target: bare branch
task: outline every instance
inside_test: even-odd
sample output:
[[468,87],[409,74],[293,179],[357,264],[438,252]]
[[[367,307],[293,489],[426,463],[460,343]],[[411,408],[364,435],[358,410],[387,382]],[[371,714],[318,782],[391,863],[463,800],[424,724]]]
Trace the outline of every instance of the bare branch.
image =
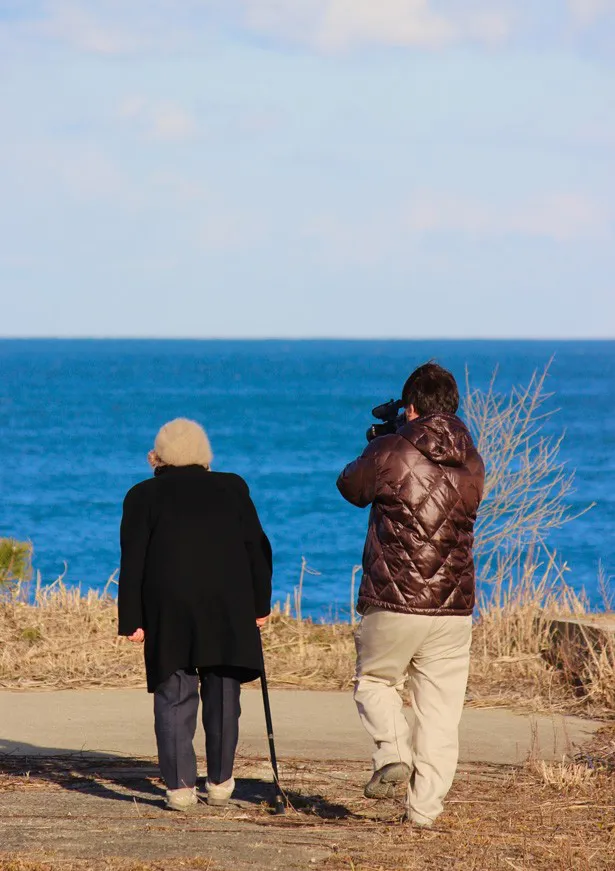
[[551,435],[544,432],[545,423],[557,412],[545,406],[553,396],[545,390],[551,362],[540,372],[535,372],[526,385],[513,387],[506,396],[498,392],[496,386],[497,370],[485,391],[472,388],[466,371],[467,392],[464,407],[465,416],[486,465],[485,495],[476,526],[475,549],[480,580],[489,581],[496,565],[500,568],[510,557],[513,561],[521,556],[538,541],[543,542],[548,531],[561,527],[589,509],[574,514],[569,498],[574,491],[574,471],[569,471],[559,455],[565,433]]

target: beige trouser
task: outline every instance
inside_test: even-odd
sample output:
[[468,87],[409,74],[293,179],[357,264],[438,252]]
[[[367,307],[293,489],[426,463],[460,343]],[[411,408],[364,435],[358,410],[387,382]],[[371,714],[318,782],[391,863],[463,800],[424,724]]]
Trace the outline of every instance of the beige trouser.
[[[458,760],[458,729],[463,707],[468,674],[472,624],[472,618],[460,616],[427,616],[396,613],[372,607],[368,609],[357,632],[357,666],[354,696],[362,723],[376,744],[373,762],[376,771],[386,764],[403,761],[413,770],[407,800],[409,815],[419,822],[433,821],[442,811],[444,799],[452,784]],[[405,683],[406,673],[410,676],[415,722],[412,734],[403,712],[403,703],[399,692]]]

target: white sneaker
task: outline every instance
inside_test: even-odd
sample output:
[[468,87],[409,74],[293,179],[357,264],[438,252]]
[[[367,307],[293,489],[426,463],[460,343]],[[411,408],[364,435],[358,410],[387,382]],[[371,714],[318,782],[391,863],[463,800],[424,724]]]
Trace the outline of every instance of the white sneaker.
[[205,782],[205,789],[207,793],[207,805],[221,807],[226,806],[235,788],[235,779],[232,777],[224,783],[218,784],[212,784],[208,777]]
[[191,788],[182,788],[171,790],[167,790],[166,795],[166,808],[171,810],[180,811],[187,811],[198,803],[198,798],[196,794],[196,787]]
[[406,821],[411,823],[414,827],[425,829],[429,829],[433,827],[435,820],[432,819],[412,811],[406,812]]

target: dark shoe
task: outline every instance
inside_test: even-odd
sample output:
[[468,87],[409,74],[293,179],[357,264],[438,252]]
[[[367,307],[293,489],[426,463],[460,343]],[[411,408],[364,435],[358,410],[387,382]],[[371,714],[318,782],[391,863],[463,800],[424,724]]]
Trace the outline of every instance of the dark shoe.
[[388,764],[379,769],[374,773],[364,789],[364,796],[371,799],[384,799],[393,797],[395,793],[395,785],[407,782],[410,777],[410,767],[405,763],[400,762]]

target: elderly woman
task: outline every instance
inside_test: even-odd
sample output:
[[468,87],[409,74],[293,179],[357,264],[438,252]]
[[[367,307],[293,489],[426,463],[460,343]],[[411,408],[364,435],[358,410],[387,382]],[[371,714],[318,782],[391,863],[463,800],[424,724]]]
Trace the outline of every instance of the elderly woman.
[[148,458],[156,475],[132,488],[125,497],[121,531],[121,562],[119,584],[119,634],[138,644],[144,641],[148,691],[154,694],[155,729],[161,773],[167,787],[167,808],[182,811],[197,803],[196,788],[197,765],[193,746],[200,691],[206,740],[208,804],[225,805],[234,790],[233,767],[238,735],[241,683],[258,677],[263,666],[258,630],[270,612],[272,562],[270,544],[261,526],[246,483],[240,476],[210,471],[212,453],[205,431],[193,421],[178,418],[162,427]]

